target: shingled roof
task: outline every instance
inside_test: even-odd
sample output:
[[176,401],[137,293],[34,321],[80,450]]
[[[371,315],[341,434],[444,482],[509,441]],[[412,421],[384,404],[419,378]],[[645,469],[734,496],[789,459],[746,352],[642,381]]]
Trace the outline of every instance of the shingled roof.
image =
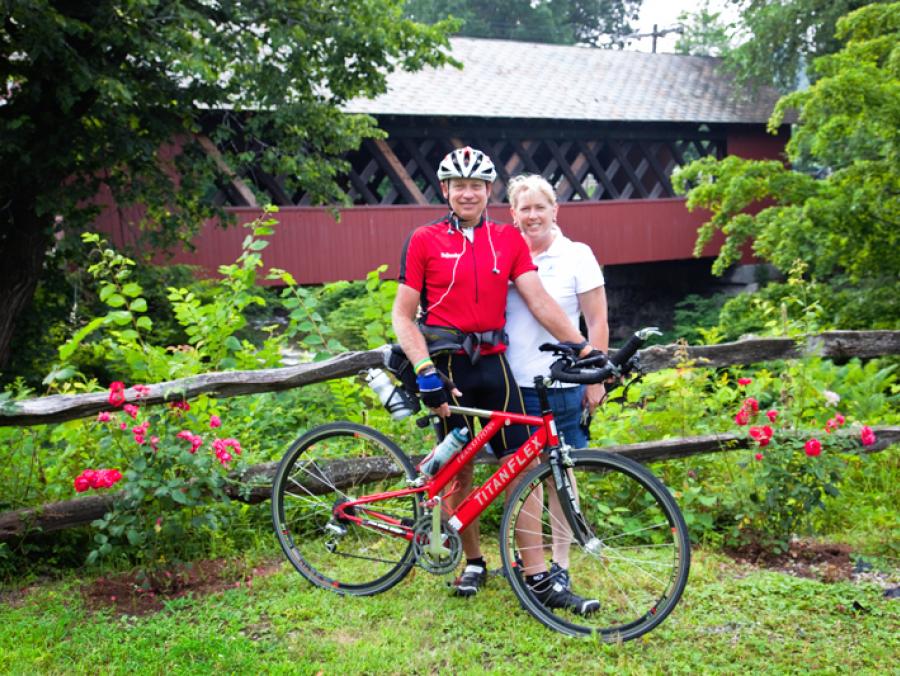
[[430,67],[416,73],[394,72],[388,78],[388,92],[373,99],[354,99],[344,108],[349,112],[390,115],[615,121],[736,123],[766,123],[779,95],[772,90],[759,90],[751,97],[738,98],[731,78],[722,71],[719,58],[648,53],[474,38],[451,38],[452,55],[465,65],[463,69]]

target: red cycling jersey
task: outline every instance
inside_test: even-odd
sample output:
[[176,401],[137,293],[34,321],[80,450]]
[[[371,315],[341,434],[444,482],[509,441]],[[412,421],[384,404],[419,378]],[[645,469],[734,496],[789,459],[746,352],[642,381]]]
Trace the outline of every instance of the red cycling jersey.
[[490,331],[504,327],[508,283],[523,273],[536,270],[524,239],[514,226],[498,224],[484,218],[473,230],[472,242],[449,216],[441,220],[416,228],[407,240],[402,251],[399,281],[419,292],[424,324],[432,326],[452,327],[467,333]]

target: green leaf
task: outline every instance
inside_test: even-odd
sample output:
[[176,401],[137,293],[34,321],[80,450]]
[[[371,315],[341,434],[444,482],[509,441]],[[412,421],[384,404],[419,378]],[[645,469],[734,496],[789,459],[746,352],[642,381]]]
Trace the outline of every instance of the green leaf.
[[117,311],[111,312],[107,314],[107,318],[117,325],[124,325],[130,323],[132,316],[130,312],[126,310],[121,311]]
[[234,352],[241,350],[242,346],[240,341],[234,336],[229,336],[224,340],[224,345],[230,350]]
[[148,331],[152,330],[153,324],[152,320],[146,316],[140,316],[136,321],[137,327]]
[[129,309],[133,312],[147,312],[147,301],[143,298],[137,298],[130,304]]
[[123,296],[118,293],[115,293],[106,300],[107,305],[111,307],[120,307],[126,304],[126,300]]
[[134,297],[139,296],[142,292],[142,287],[137,283],[133,282],[129,282],[123,286],[122,291],[123,294],[130,297]]

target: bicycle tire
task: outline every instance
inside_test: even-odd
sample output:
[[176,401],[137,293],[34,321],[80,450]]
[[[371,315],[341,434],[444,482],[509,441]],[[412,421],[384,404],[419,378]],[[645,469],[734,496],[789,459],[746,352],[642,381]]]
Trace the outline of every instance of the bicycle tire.
[[[396,444],[377,430],[352,422],[334,422],[314,428],[295,441],[281,460],[274,476],[272,491],[273,525],[281,548],[295,569],[312,584],[336,593],[362,596],[376,594],[387,590],[403,579],[415,562],[415,554],[412,541],[357,524],[349,520],[339,521],[333,517],[333,509],[337,502],[382,492],[408,488],[407,480],[416,478],[416,471],[412,463]],[[411,527],[422,513],[416,494],[372,503],[372,510]],[[360,513],[376,519],[363,509],[356,508]]]
[[[598,451],[577,451],[570,454],[573,464],[569,471],[574,478],[579,496],[579,509],[594,539],[580,546],[568,524],[557,532],[558,543],[553,542],[553,522],[560,523],[550,512],[550,490],[544,487],[553,480],[551,465],[544,463],[530,471],[515,489],[505,508],[500,531],[501,556],[507,579],[524,609],[547,627],[571,636],[592,636],[607,642],[619,642],[637,638],[658,626],[672,611],[681,597],[688,579],[690,564],[690,543],[686,526],[677,504],[661,481],[639,463],[617,455]],[[585,599],[596,599],[601,603],[599,609],[585,617],[565,608],[552,608],[542,602],[526,582],[522,547],[518,543],[516,534],[536,533],[538,518],[540,523],[540,546],[534,538],[531,545],[538,548],[547,570],[551,570],[554,549],[567,542],[569,559],[567,570],[572,592]],[[535,552],[529,561],[535,574]]]

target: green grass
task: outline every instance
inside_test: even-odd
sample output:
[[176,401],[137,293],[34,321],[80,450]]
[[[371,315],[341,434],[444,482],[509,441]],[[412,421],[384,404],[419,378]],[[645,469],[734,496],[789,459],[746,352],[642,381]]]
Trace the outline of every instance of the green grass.
[[874,673],[891,670],[899,650],[900,601],[884,599],[880,589],[871,585],[827,584],[739,566],[716,553],[697,550],[691,579],[680,605],[661,627],[640,640],[620,645],[602,645],[591,641],[568,638],[546,629],[521,610],[504,579],[495,576],[480,596],[468,602],[448,596],[444,578],[436,578],[418,570],[390,592],[371,598],[343,598],[312,587],[285,565],[275,574],[254,579],[252,588],[236,588],[202,598],[184,598],[170,602],[162,612],[140,617],[87,612],[79,590],[84,581],[76,578],[34,586],[25,596],[0,606],[0,652],[4,673],[158,673],[173,674],[248,673],[352,674],[359,673],[576,673],[809,673]]

